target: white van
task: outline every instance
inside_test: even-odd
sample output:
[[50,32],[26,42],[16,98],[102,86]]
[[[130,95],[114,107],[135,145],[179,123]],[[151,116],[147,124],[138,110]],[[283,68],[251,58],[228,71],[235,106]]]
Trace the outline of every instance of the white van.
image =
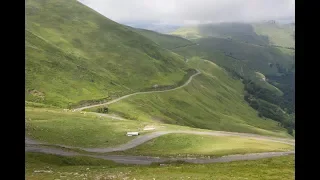
[[139,132],[127,132],[127,134],[125,135],[130,136],[138,136],[139,134]]

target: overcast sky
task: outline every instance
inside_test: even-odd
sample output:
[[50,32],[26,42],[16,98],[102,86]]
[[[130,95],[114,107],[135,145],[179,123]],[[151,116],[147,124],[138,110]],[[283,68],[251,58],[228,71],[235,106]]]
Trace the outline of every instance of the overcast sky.
[[289,17],[294,17],[295,13],[295,0],[79,0],[79,1],[111,19],[118,22],[141,21],[139,22],[147,21],[172,24],[173,23],[186,24],[216,22],[232,22],[255,21],[277,19]]

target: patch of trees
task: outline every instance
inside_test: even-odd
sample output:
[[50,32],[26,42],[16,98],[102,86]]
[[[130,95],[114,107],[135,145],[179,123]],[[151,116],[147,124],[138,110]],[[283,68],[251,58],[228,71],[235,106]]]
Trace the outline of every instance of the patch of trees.
[[227,56],[236,60],[240,60],[240,61],[244,59],[240,59],[235,57],[234,56],[232,52],[224,52],[225,56]]
[[[274,93],[268,89],[262,88],[251,81],[247,80],[242,81],[245,85],[245,89],[247,92],[255,97],[266,101],[279,106],[283,109],[289,113],[293,113],[295,111],[294,102],[294,90],[287,87],[282,88],[278,88],[285,94],[283,96],[279,96]],[[279,87],[282,85],[278,85]]]
[[251,107],[258,111],[258,116],[260,117],[264,117],[272,119],[279,122],[280,125],[288,130],[288,133],[292,135],[293,131],[294,128],[295,130],[295,121],[294,114],[287,114],[288,108],[284,108],[286,111],[283,110],[282,110],[281,106],[288,107],[289,107],[284,98],[276,95],[272,92],[269,90],[260,87],[251,81],[247,80],[244,80],[243,82],[245,86],[245,94],[244,99],[248,102]]
[[228,73],[231,77],[238,80],[242,80],[243,79],[241,75],[235,71],[225,66],[222,67],[228,72]]
[[267,76],[268,80],[269,83],[275,86],[281,90],[284,94],[281,98],[281,102],[283,102],[279,104],[282,108],[286,109],[288,113],[292,113],[295,112],[295,73],[291,71],[280,76]]
[[274,64],[272,63],[270,63],[268,64],[270,68],[272,68]]
[[104,113],[104,114],[108,113],[108,107],[100,107],[102,108],[98,108],[97,111],[99,113]]
[[192,44],[187,44],[182,46],[178,46],[170,49],[170,50],[174,50],[174,49],[186,47],[190,46],[197,45],[197,43],[190,43]]
[[277,63],[275,64],[277,68],[279,73],[284,73],[282,74],[288,73],[288,69],[284,68],[284,67]]

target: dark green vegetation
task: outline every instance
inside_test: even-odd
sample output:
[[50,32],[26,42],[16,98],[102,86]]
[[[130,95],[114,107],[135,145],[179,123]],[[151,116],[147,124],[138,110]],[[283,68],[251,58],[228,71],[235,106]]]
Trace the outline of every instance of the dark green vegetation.
[[269,82],[269,83],[279,87],[284,94],[282,98],[283,98],[283,104],[280,104],[281,107],[290,113],[294,113],[295,111],[295,94],[294,96],[295,90],[295,73],[291,71],[290,71],[286,73],[285,73],[280,76],[268,76]]
[[293,135],[293,129],[295,129],[295,122],[294,111],[294,99],[291,98],[294,96],[293,92],[289,90],[293,90],[292,87],[285,88],[285,90],[288,90],[288,95],[286,92],[284,96],[278,97],[272,92],[266,89],[260,87],[251,81],[244,81],[246,93],[244,98],[250,105],[252,107],[258,111],[260,117],[265,117],[276,120],[281,123],[281,126],[287,129],[289,134]]
[[271,158],[259,160],[226,163],[206,164],[193,164],[179,163],[167,164],[164,166],[160,166],[157,164],[150,166],[124,165],[116,164],[110,161],[83,157],[65,157],[35,153],[26,153],[26,179],[30,180],[41,179],[61,179],[65,178],[70,180],[87,178],[88,179],[113,179],[117,180],[130,179],[152,180],[153,179],[160,180],[191,179],[206,180],[211,179],[228,180],[233,179],[237,180],[248,179],[275,180],[294,180],[294,156],[288,156]]
[[234,71],[240,75],[244,77],[248,77],[253,76],[254,71],[258,71],[265,75],[274,75],[279,73],[279,69],[287,69],[291,68],[294,62],[293,57],[282,53],[279,49],[271,47],[262,47],[221,38],[209,37],[211,38],[202,38],[193,41],[200,45],[185,47],[187,48],[180,48],[173,51],[178,52],[176,53],[189,57],[198,56],[203,58],[208,59],[216,63],[220,66],[228,68]]
[[187,46],[194,45],[195,43],[186,39],[182,38],[178,36],[169,35],[163,34],[148,30],[142,29],[136,29],[137,32],[146,37],[150,39],[159,45],[164,48],[169,49],[169,50]]
[[26,85],[25,92],[27,101],[42,103],[62,107],[67,107],[71,105],[79,105],[97,101],[110,99],[151,87],[155,84],[162,85],[170,85],[180,81],[186,73],[187,67],[182,57],[161,47],[152,41],[127,27],[112,21],[80,3],[75,0],[26,0],[26,36],[25,40],[26,48]]
[[295,89],[294,91],[295,84],[295,80],[294,65],[290,69],[282,68],[280,64],[275,64],[279,71],[279,75],[271,75],[267,76],[269,83],[280,89],[283,94],[282,96],[279,96],[274,92],[268,89],[262,88],[257,84],[252,81],[248,80],[244,80],[243,82],[245,85],[245,100],[255,109],[259,112],[259,116],[267,117],[275,120],[279,122],[281,126],[286,128],[289,134],[293,135],[293,129],[295,129],[295,104],[294,97]]
[[238,41],[246,43],[259,45],[264,46],[269,45],[269,40],[267,36],[260,35],[256,34],[252,25],[251,24],[237,23],[221,23],[219,24],[211,24],[201,25],[198,30],[200,34],[204,37],[213,37],[224,38],[236,41]]
[[294,116],[294,76],[295,72],[294,39],[294,25],[283,25],[268,22],[266,23],[249,24],[237,23],[227,23],[202,25],[195,27],[181,28],[172,33],[184,37],[192,36],[190,39],[199,45],[176,49],[174,51],[183,56],[190,57],[198,56],[202,58],[209,59],[225,69],[235,78],[242,79],[245,86],[245,99],[252,107],[258,111],[260,117],[267,117],[276,120],[292,134],[295,127]]
[[104,113],[104,114],[108,113],[108,107],[101,107],[97,109],[97,112],[100,113]]

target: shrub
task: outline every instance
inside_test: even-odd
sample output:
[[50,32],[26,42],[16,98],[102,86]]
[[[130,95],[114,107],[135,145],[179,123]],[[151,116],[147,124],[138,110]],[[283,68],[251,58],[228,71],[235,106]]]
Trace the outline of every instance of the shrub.
[[293,130],[290,126],[290,128],[287,128],[288,135],[289,134],[293,136]]
[[108,107],[101,107],[103,108],[98,108],[97,111],[99,113],[106,113],[104,114],[108,113]]

